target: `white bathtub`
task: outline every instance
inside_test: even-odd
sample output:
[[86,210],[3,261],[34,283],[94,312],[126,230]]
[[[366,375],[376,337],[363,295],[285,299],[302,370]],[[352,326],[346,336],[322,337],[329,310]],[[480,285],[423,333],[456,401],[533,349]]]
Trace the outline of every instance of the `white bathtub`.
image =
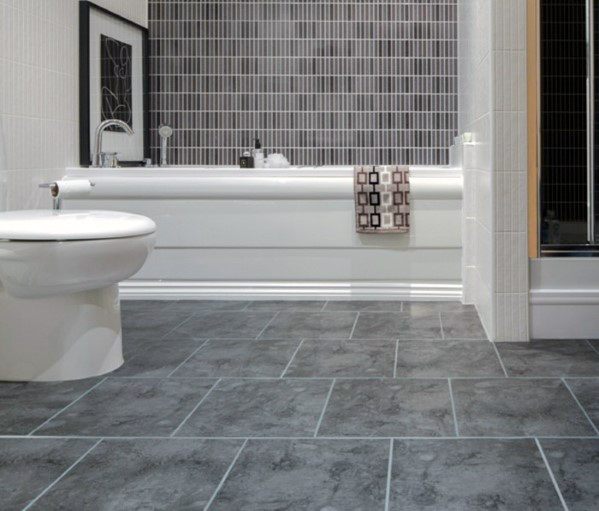
[[461,299],[461,216],[462,178],[460,169],[448,167],[411,167],[412,230],[408,235],[357,235],[354,224],[352,167],[295,167],[288,169],[242,169],[231,167],[171,167],[130,169],[67,169],[67,179],[85,177],[95,183],[90,196],[65,200],[64,208],[111,209],[145,214],[155,220],[158,226],[156,249],[142,270],[131,280],[122,284],[123,297],[172,299],[219,298],[271,299],[278,298],[442,299]]

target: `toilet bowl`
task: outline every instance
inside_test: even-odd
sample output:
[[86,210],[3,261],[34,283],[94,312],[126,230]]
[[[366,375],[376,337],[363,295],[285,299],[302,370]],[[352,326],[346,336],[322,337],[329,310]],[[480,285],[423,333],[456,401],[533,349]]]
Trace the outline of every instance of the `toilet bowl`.
[[37,210],[0,213],[0,381],[50,381],[79,379],[96,376],[115,370],[123,363],[120,310],[118,283],[136,273],[143,265],[154,245],[156,225],[151,219],[138,215],[108,211],[56,211]]

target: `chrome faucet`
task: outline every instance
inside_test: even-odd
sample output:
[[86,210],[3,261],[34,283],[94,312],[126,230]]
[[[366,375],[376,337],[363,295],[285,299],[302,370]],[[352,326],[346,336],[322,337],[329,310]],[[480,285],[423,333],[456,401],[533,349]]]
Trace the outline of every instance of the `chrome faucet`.
[[103,134],[106,129],[112,126],[116,126],[124,130],[130,136],[134,134],[134,132],[130,126],[122,120],[114,119],[109,119],[100,123],[97,127],[95,133],[95,143],[94,154],[92,163],[92,167],[115,167],[117,162],[116,157],[116,153],[106,153],[102,151]]

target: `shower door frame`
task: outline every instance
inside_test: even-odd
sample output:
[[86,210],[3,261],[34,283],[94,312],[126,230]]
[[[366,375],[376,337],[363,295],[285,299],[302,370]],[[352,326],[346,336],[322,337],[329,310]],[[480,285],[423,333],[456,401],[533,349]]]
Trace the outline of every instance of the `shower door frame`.
[[597,242],[595,207],[595,115],[595,49],[593,0],[585,0],[586,20],[586,58],[587,62],[586,97],[587,120],[586,125],[587,173],[587,243],[580,244],[543,245],[541,240],[542,208],[541,186],[543,165],[542,158],[541,123],[542,106],[541,97],[541,17],[540,0],[528,0],[528,21],[527,25],[528,35],[528,83],[529,87],[528,102],[529,129],[528,142],[530,146],[528,162],[529,172],[529,186],[534,186],[534,193],[529,194],[530,237],[529,257],[599,257],[599,246]]

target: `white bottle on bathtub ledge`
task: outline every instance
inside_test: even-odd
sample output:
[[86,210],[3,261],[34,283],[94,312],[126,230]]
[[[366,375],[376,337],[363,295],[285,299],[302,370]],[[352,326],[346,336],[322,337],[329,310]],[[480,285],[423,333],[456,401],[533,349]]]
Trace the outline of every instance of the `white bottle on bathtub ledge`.
[[252,155],[254,159],[254,168],[265,168],[265,157],[264,153],[262,149],[261,143],[259,138],[255,138],[255,145],[252,151]]

